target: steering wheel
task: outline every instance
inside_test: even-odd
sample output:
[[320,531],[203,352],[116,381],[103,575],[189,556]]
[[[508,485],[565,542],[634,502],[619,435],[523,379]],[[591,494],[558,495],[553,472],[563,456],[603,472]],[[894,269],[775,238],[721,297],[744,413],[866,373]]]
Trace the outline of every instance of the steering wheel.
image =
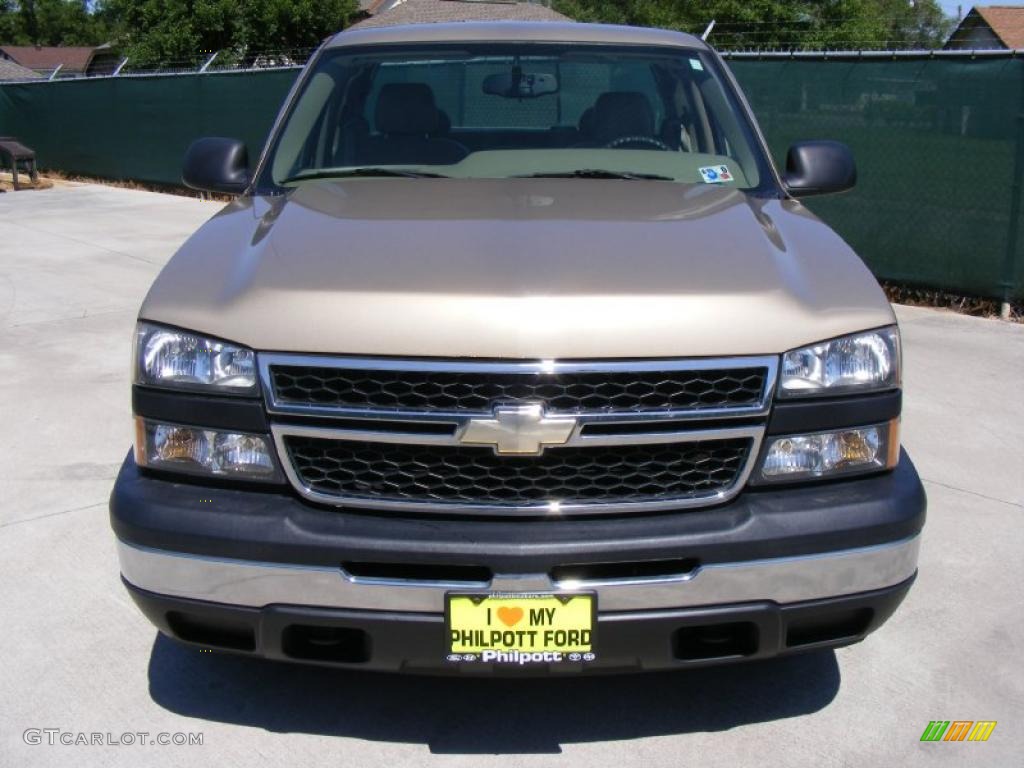
[[662,141],[654,137],[641,135],[632,135],[619,137],[607,143],[604,148],[619,148],[624,145],[633,144],[646,144],[657,148],[664,151],[671,151],[670,147]]

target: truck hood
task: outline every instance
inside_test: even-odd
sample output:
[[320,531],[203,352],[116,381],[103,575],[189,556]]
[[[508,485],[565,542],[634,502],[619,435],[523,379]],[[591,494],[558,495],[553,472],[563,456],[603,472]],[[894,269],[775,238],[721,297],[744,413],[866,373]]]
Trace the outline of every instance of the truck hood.
[[234,341],[261,350],[373,355],[547,359],[674,357],[778,353],[808,343],[896,321],[874,277],[844,242],[796,201],[756,198],[734,189],[643,181],[562,179],[463,180],[354,179],[307,183],[279,198],[243,198],[229,205],[193,235],[160,273],[142,308],[141,317]]

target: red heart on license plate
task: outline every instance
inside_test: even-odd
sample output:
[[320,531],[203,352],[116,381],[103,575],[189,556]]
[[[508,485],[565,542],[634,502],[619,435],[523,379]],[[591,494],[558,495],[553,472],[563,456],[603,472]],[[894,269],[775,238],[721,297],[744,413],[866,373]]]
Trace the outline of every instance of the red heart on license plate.
[[522,619],[524,612],[522,608],[518,607],[508,607],[504,606],[497,609],[497,616],[506,626],[511,627],[518,623]]

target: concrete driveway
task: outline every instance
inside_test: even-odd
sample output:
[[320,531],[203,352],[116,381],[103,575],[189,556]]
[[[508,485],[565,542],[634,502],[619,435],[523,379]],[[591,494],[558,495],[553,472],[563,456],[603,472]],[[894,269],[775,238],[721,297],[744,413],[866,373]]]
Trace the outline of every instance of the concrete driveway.
[[[906,359],[904,442],[926,482],[930,503],[918,581],[903,607],[884,629],[859,646],[778,661],[663,675],[550,681],[416,679],[309,669],[187,650],[157,635],[122,590],[105,504],[115,473],[130,443],[129,344],[135,313],[151,280],[182,239],[219,207],[192,199],[84,185],[0,196],[0,612],[0,766],[70,765],[367,766],[459,765],[684,766],[937,764],[1020,765],[1024,740],[1024,327],[923,309],[900,308]],[[988,743],[920,743],[921,731],[932,720],[998,720]],[[29,728],[105,734],[149,733],[131,745],[70,745],[26,744],[22,734]],[[150,745],[160,733],[202,733],[202,746]]]

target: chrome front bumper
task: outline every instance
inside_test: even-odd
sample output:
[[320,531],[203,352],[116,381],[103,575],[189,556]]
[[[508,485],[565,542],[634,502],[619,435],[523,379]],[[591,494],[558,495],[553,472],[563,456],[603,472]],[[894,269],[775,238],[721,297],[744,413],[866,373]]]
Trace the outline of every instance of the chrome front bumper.
[[446,591],[532,592],[596,591],[601,613],[694,607],[768,600],[783,604],[856,594],[898,585],[916,573],[920,535],[881,545],[809,555],[703,565],[684,575],[607,581],[554,581],[546,574],[496,574],[490,582],[445,582],[354,577],[339,567],[296,565],[207,557],[141,547],[117,541],[122,575],[130,585],[161,595],[256,608],[277,604],[346,609],[442,614]]

